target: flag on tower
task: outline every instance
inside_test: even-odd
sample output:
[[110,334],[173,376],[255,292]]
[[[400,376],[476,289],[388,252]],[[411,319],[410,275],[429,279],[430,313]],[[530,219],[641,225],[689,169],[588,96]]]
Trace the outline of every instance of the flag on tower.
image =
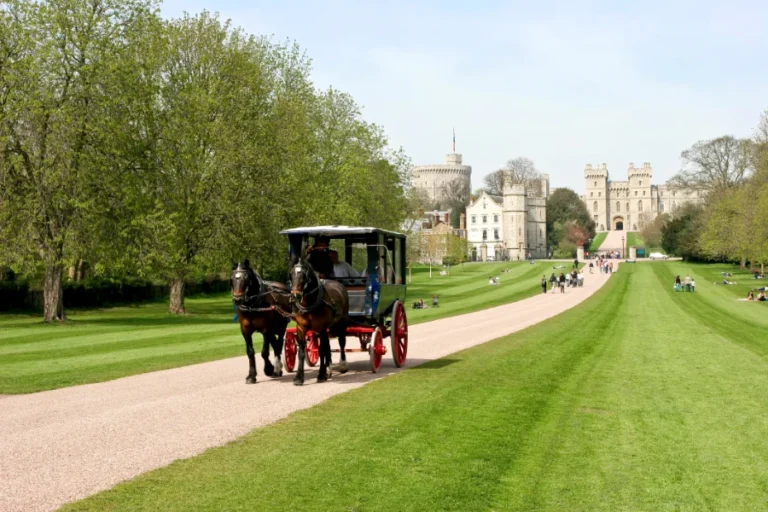
[[455,128],[453,128],[453,153],[455,153],[456,152],[455,147]]

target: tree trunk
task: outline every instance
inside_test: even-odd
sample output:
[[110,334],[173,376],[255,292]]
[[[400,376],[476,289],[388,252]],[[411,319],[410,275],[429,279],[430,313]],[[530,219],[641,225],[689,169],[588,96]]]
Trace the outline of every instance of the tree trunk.
[[47,266],[44,285],[44,321],[51,322],[55,320],[60,321],[66,320],[63,304],[62,267],[58,265],[55,264]]
[[185,283],[183,278],[173,278],[170,283],[170,306],[169,311],[174,314],[187,314],[184,305],[184,301]]
[[85,279],[85,271],[86,265],[84,260],[80,259],[79,258],[76,267],[76,272],[75,279],[78,283],[79,282]]
[[740,268],[743,270],[746,269],[746,258],[742,256],[740,264]]

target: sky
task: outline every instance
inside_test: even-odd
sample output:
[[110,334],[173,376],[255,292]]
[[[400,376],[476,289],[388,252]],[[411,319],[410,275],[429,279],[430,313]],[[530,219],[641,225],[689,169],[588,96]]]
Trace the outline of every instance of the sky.
[[612,180],[624,180],[629,163],[651,162],[655,184],[663,183],[681,168],[680,152],[698,141],[726,134],[749,138],[768,104],[768,1],[654,1],[632,2],[600,1],[529,2],[497,1],[325,1],[167,0],[160,8],[166,18],[208,10],[253,34],[272,35],[276,41],[295,40],[312,60],[312,78],[318,89],[332,87],[350,93],[363,108],[364,118],[383,127],[393,147],[402,147],[415,165],[441,163],[452,149],[452,129],[456,131],[456,149],[472,168],[472,188],[482,187],[482,177],[522,155],[533,160],[540,171],[550,174],[551,187],[568,187],[583,193],[585,164],[607,163]]

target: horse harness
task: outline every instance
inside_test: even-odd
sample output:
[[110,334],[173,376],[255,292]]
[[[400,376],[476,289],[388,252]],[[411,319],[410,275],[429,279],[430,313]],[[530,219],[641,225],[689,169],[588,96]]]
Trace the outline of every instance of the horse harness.
[[266,297],[274,293],[285,296],[289,293],[288,291],[270,284],[266,283],[257,276],[248,272],[249,286],[253,278],[258,284],[258,293],[251,295],[246,295],[243,299],[242,303],[237,305],[238,310],[245,312],[253,312],[257,313],[261,312],[276,311],[283,316],[290,318],[291,314],[276,305],[267,301],[267,306],[259,307],[263,302]]

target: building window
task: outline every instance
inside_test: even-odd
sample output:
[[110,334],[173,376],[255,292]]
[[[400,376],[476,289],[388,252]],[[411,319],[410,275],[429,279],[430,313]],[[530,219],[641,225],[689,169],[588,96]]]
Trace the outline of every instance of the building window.
[[617,200],[616,205],[616,211],[619,212],[620,212],[620,204]]
[[594,187],[597,187],[597,183],[595,180],[594,185]]
[[487,223],[487,217],[488,216],[484,215],[482,217],[482,223]]
[[635,196],[639,195],[638,194],[638,191],[635,191]]
[[486,209],[486,203],[484,200],[483,205],[483,209]]
[[590,192],[590,197],[593,197],[593,192]]
[[598,217],[598,215],[594,215],[594,221],[597,222],[598,220],[599,215]]
[[626,207],[625,211],[628,212],[630,211],[630,205],[629,207],[630,203],[628,202],[626,203]]
[[659,204],[659,210],[662,214],[664,211],[664,203],[660,201]]
[[494,229],[494,238],[495,240],[499,240],[499,231],[498,229]]
[[642,186],[642,180],[639,181],[639,186]]
[[487,230],[484,229],[482,232],[482,240],[487,240]]
[[673,197],[676,196],[676,191],[673,191],[672,193]]
[[595,201],[593,204],[593,210],[594,212],[598,212],[598,202]]
[[598,197],[601,197],[601,192],[598,192]]
[[643,205],[642,201],[638,201],[638,211],[641,212],[643,211]]
[[494,214],[494,223],[498,223],[499,222],[499,218],[498,215]]
[[472,224],[475,224],[476,222],[476,216],[472,215],[474,216],[471,216],[471,220]]
[[518,237],[520,237],[522,235],[521,230],[521,228],[518,228]]
[[629,191],[626,191],[626,196],[629,197]]
[[646,196],[646,191],[643,191],[643,196]]

